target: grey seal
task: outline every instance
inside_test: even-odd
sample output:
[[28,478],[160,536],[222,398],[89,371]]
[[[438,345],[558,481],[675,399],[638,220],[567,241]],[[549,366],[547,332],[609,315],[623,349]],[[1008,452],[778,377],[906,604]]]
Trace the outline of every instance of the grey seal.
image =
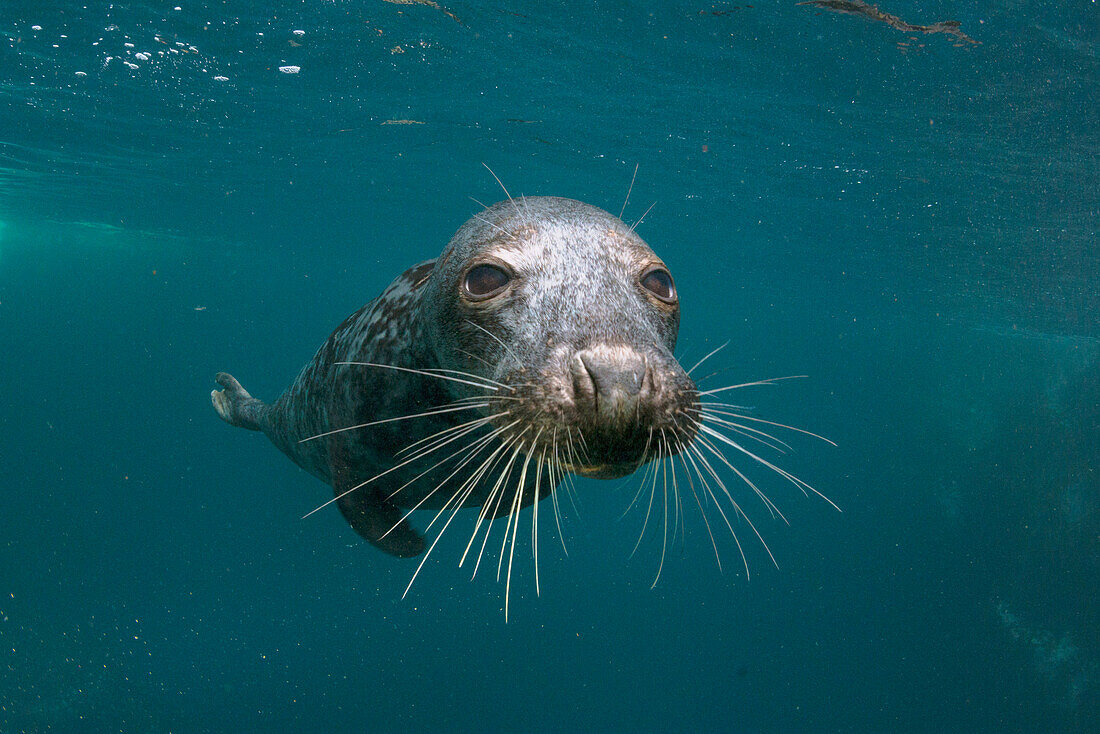
[[[715,469],[725,465],[749,482],[720,452],[733,447],[802,486],[801,482],[733,440],[730,431],[763,442],[765,434],[745,421],[757,420],[720,403],[707,407],[689,374],[673,355],[680,319],[679,296],[670,270],[633,229],[606,211],[578,201],[553,197],[510,198],[474,215],[457,232],[437,259],[412,266],[383,292],[336,328],[285,392],[270,405],[252,397],[233,376],[219,372],[212,402],[219,415],[231,425],[261,431],[299,466],[333,487],[335,502],[351,527],[371,544],[396,557],[423,555],[426,540],[410,521],[414,510],[435,510],[441,534],[462,507],[479,509],[468,553],[482,527],[506,516],[514,550],[519,511],[538,502],[553,497],[557,521],[556,489],[569,474],[606,479],[625,476],[647,464],[653,467],[647,523],[659,482],[663,482],[666,541],[669,521],[668,474],[679,469],[693,475],[692,494],[733,499]],[[717,506],[727,527],[734,513]]]

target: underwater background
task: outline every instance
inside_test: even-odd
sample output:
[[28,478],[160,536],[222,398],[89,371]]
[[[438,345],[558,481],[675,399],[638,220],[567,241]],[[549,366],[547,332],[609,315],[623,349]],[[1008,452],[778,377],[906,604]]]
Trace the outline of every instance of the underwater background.
[[[1088,732],[1100,721],[1100,97],[1100,10],[1095,2],[727,2],[630,3],[325,0],[126,2],[3,0],[0,20],[0,732],[426,731]],[[257,397],[273,400],[335,327],[413,263],[433,257],[479,205],[505,198],[486,163],[514,194],[573,196],[618,214],[638,168],[623,218],[637,229],[676,275],[683,313],[678,354],[689,365],[724,342],[708,386],[808,375],[736,395],[760,416],[825,435],[839,445],[785,433],[793,450],[768,457],[814,486],[843,511],[773,475],[755,475],[789,522],[773,518],[746,486],[738,496],[777,560],[739,523],[750,579],[731,537],[716,534],[722,572],[699,516],[690,511],[654,588],[662,538],[642,513],[628,508],[640,482],[577,481],[577,507],[564,503],[564,551],[555,531],[541,537],[537,596],[528,545],[519,547],[506,624],[502,582],[457,566],[465,530],[437,549],[403,600],[415,563],[388,557],[360,541],[334,508],[300,519],[332,494],[257,435],[226,427],[209,406],[214,373],[229,370]]]

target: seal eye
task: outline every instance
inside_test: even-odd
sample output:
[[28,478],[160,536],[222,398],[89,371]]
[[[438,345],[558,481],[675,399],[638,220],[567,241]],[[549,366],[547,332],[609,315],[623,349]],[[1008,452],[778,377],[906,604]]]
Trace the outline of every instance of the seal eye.
[[642,276],[641,281],[641,285],[660,300],[667,303],[674,303],[677,299],[674,285],[671,276],[666,270],[659,268],[654,268]]
[[505,271],[497,266],[489,264],[481,264],[474,267],[467,272],[463,283],[464,289],[468,295],[474,298],[481,299],[495,295],[504,289],[511,280],[511,276]]

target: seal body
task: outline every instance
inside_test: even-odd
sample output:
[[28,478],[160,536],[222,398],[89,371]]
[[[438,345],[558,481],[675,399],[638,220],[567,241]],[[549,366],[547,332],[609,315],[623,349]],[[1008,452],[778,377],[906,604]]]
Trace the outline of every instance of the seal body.
[[232,376],[221,372],[211,401],[221,417],[231,424],[260,431],[302,468],[333,486],[338,507],[354,529],[374,545],[398,557],[422,554],[425,540],[410,524],[411,510],[480,508],[479,521],[511,514],[550,495],[566,473],[602,478],[624,477],[655,457],[671,455],[693,440],[698,423],[696,387],[672,355],[679,323],[679,301],[667,267],[629,226],[603,210],[567,198],[539,197],[500,202],[463,224],[437,259],[413,266],[333,332],[283,395],[269,405],[250,396]]

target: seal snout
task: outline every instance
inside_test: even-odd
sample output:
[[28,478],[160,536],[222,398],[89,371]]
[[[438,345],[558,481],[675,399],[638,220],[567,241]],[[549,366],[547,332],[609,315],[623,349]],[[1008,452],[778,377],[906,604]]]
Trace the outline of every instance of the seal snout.
[[[660,451],[669,455],[677,453],[694,435],[690,410],[696,395],[694,386],[675,360],[657,350],[640,349],[627,344],[601,343],[575,351],[564,360],[564,385],[557,402],[559,424],[552,427],[551,435],[565,434],[567,442],[577,441],[576,448],[567,450],[569,471],[586,477],[611,478],[624,476],[634,471]],[[536,416],[546,414],[541,408]]]
[[634,418],[645,394],[652,391],[652,375],[647,361],[643,355],[627,347],[599,346],[579,351],[573,356],[570,366],[575,402],[580,406],[588,408],[603,422],[611,424]]

